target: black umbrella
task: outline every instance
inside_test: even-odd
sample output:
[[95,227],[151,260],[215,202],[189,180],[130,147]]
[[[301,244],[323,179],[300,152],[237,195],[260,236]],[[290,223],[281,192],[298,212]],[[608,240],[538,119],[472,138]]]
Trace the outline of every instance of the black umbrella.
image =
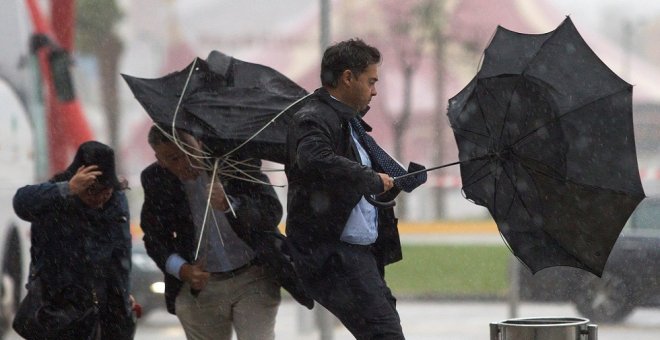
[[632,113],[632,86],[613,73],[593,52],[580,36],[568,17],[558,28],[551,32],[539,35],[522,34],[499,27],[485,53],[482,66],[474,79],[459,93],[449,101],[448,116],[458,145],[463,189],[467,198],[488,209],[513,253],[534,272],[552,266],[570,266],[584,269],[600,276],[612,248],[623,226],[637,205],[645,196],[640,180],[635,149]]
[[200,59],[196,59],[183,70],[171,73],[163,77],[152,79],[140,78],[122,74],[122,75],[135,97],[155,123],[162,127],[170,128],[175,126],[196,136],[202,135],[207,132],[204,123],[180,107],[185,104],[186,96],[199,91],[206,91],[210,89],[225,86],[226,82],[220,75],[210,71],[208,65]]
[[278,72],[266,66],[245,62],[225,55],[214,50],[205,61],[197,58],[186,68],[163,77],[154,79],[145,79],[122,75],[137,99],[155,122],[163,126],[180,128],[203,140],[215,156],[222,157],[239,149],[242,157],[258,158],[283,163],[285,159],[286,130],[290,116],[298,107],[299,100],[308,94],[305,90]]
[[[215,161],[211,178],[215,179],[219,162],[225,163],[227,168],[222,171],[222,176],[235,177],[249,181],[258,181],[243,169],[253,165],[245,158],[264,159],[284,163],[286,159],[286,131],[290,118],[307,94],[305,90],[278,72],[266,66],[241,61],[213,50],[206,61],[196,58],[184,69],[156,79],[143,79],[122,74],[134,95],[155,123],[162,127],[182,129],[201,139],[210,150]],[[266,261],[272,266],[279,266],[278,278],[283,286],[297,301],[311,309],[313,301],[307,296],[293,273],[294,269],[279,249],[282,245],[279,240],[272,244],[267,242],[260,251],[272,252]],[[199,237],[194,259],[197,260],[203,235]],[[192,290],[195,297],[200,292]],[[237,164],[244,168],[239,171]],[[204,235],[204,227],[199,234]]]

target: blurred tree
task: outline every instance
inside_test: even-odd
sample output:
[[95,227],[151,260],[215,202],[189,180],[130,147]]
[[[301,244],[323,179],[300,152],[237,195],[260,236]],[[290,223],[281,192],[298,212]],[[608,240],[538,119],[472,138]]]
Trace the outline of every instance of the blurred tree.
[[[392,48],[402,72],[402,106],[399,112],[390,112],[385,107],[385,114],[390,118],[394,141],[394,158],[400,160],[404,159],[403,154],[404,139],[406,132],[409,128],[412,112],[413,75],[419,66],[424,40],[414,22],[409,19],[415,9],[415,2],[404,2],[396,0],[380,1],[386,25],[384,41],[388,41],[388,44],[382,44],[383,48]],[[397,199],[397,211],[400,216],[407,217],[406,195],[399,195]]]
[[[437,132],[434,137],[436,148],[433,155],[433,164],[439,165],[444,163],[443,149],[445,132],[447,123],[446,118],[446,107],[447,103],[445,95],[445,86],[444,82],[446,57],[445,52],[448,41],[446,34],[446,0],[420,0],[413,12],[420,29],[430,49],[435,72],[435,110],[434,124],[437,128]],[[434,198],[436,210],[436,218],[442,218],[445,216],[444,209],[444,189],[439,186],[434,188]]]
[[[431,60],[434,70],[435,114],[433,123],[437,132],[432,143],[437,147],[427,152],[432,153],[432,165],[439,165],[444,161],[443,152],[446,121],[446,105],[444,79],[446,34],[445,11],[446,0],[411,0],[407,1],[391,0],[370,0],[372,1],[348,2],[343,4],[342,22],[338,36],[343,37],[358,36],[380,48],[383,53],[388,48],[396,57],[402,72],[401,82],[402,104],[400,110],[393,111],[386,108],[384,113],[390,118],[393,134],[394,149],[393,156],[402,160],[405,135],[412,119],[412,96],[415,73],[423,60]],[[444,188],[434,188],[435,213],[438,218],[444,217]],[[405,195],[401,195],[397,202],[399,216],[406,218]],[[364,20],[364,13],[369,13],[371,20]]]
[[[106,117],[110,145],[115,149],[119,146],[118,137],[118,130],[120,118],[117,83],[119,74],[118,70],[119,60],[123,47],[121,40],[114,29],[123,16],[115,0],[77,0],[76,8],[77,12],[76,22],[77,28],[77,44],[79,52],[92,55],[96,58],[97,62],[100,81],[100,90],[103,110]],[[118,158],[118,164],[122,161]]]

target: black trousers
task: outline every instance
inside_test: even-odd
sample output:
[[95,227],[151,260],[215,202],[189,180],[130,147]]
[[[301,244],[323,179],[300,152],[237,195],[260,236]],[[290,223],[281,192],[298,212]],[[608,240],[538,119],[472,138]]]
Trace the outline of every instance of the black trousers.
[[313,298],[335,315],[352,334],[359,340],[373,340],[404,339],[399,316],[396,310],[396,300],[384,281],[383,270],[378,265],[370,246],[351,245],[346,243],[341,243],[338,248],[332,251],[330,256],[318,268],[301,268],[302,278],[306,288]]

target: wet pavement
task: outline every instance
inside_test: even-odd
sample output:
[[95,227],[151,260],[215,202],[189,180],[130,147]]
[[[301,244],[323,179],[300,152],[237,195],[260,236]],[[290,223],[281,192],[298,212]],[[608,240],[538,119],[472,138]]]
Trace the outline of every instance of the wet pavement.
[[[510,305],[505,301],[493,301],[481,302],[477,301],[415,300],[399,300],[398,308],[407,340],[422,340],[439,339],[448,340],[481,339],[488,340],[490,335],[489,324],[512,318]],[[285,299],[281,305],[276,324],[276,338],[284,340],[339,340],[354,339],[337,320],[330,319],[331,332],[322,337],[316,325],[316,312],[307,310],[290,299]],[[639,340],[656,340],[660,338],[660,309],[646,308],[639,308],[621,324],[599,324],[598,340],[608,340],[632,339]],[[135,340],[164,340],[185,339],[185,335],[176,318],[163,310],[157,310],[140,320]],[[405,244],[415,243],[484,244],[504,244],[498,234],[453,235],[401,235]],[[541,317],[579,317],[574,307],[565,303],[522,303],[518,306],[516,318]],[[11,334],[5,339],[10,340],[20,339],[16,334]]]
[[[509,319],[509,307],[506,302],[416,301],[400,301],[398,308],[407,340],[422,340],[441,339],[446,340],[489,339],[489,323]],[[636,310],[624,323],[609,325],[599,325],[599,340],[618,340],[622,339],[649,340],[657,340],[660,336],[660,309],[640,309]],[[299,306],[291,300],[284,300],[279,311],[276,326],[276,338],[284,340],[318,340],[322,339],[318,330],[314,324],[314,313]],[[159,309],[141,320],[135,340],[163,340],[186,339],[176,318]],[[519,305],[518,317],[578,317],[573,307],[567,304],[524,304]],[[325,339],[342,340],[354,339],[341,324],[334,322],[331,337]],[[10,340],[20,339],[14,334],[6,338]]]
[[[489,326],[491,322],[497,322],[509,319],[509,305],[505,302],[494,302],[426,301],[400,301],[398,310],[400,314],[405,335],[408,340],[442,340],[489,339],[490,333]],[[648,340],[660,338],[660,309],[638,309],[623,323],[611,325],[599,325],[599,340],[618,340],[625,339]],[[299,306],[289,299],[283,303],[279,311],[276,326],[276,338],[284,340],[318,340],[322,339],[314,323],[314,313]],[[159,311],[142,320],[136,340],[165,340],[185,338],[176,318],[164,312]],[[578,317],[574,308],[567,304],[544,304],[520,304],[518,317]],[[331,337],[325,339],[342,340],[354,339],[339,323],[334,323]]]
[[[510,319],[509,306],[506,302],[426,301],[399,301],[399,310],[405,335],[408,340],[429,340],[433,339],[454,340],[489,339],[489,323]],[[638,308],[628,319],[618,324],[599,324],[598,340],[618,340],[623,339],[648,340],[660,338],[660,309]],[[294,301],[286,299],[281,305],[276,324],[276,339],[287,340],[322,340],[321,336],[315,324],[315,313],[297,305]],[[183,331],[175,317],[162,310],[157,310],[141,319],[135,340],[164,340],[185,339]],[[524,303],[519,306],[518,317],[580,317],[570,304]],[[325,340],[346,340],[354,338],[337,322],[330,322],[333,326],[331,337],[326,337]],[[16,334],[11,334],[5,339],[10,340],[20,339]]]

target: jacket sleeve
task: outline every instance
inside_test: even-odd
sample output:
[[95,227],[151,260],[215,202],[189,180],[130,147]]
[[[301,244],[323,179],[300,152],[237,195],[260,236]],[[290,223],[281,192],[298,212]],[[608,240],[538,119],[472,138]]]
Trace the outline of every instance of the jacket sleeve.
[[[229,180],[226,187],[227,193],[238,201],[237,207],[235,207],[236,218],[231,212],[226,213],[227,218],[235,232],[252,247],[254,248],[265,232],[277,232],[277,227],[283,215],[283,208],[272,186],[268,184],[256,183],[249,181],[238,179]],[[255,174],[250,172],[250,176],[259,181],[265,183],[270,183],[268,177],[261,172]],[[255,161],[252,165],[260,167],[261,161]]]
[[123,190],[116,192],[117,205],[116,203],[117,214],[123,218],[113,220],[117,221],[116,227],[121,228],[121,235],[117,240],[122,242],[121,246],[117,245],[119,249],[113,252],[113,271],[109,273],[108,277],[122,295],[124,306],[127,312],[130,310],[129,295],[132,290],[130,275],[132,268],[132,237],[130,231],[130,212],[128,204],[128,200]]
[[166,272],[165,265],[168,258],[171,254],[175,252],[175,248],[165,225],[168,216],[166,204],[163,200],[164,195],[158,174],[144,170],[141,175],[141,181],[144,191],[144,200],[141,212],[140,224],[144,233],[143,240],[148,254],[162,271]]
[[297,140],[296,157],[295,161],[303,173],[313,173],[319,175],[324,182],[340,182],[355,189],[359,194],[378,194],[384,191],[383,183],[377,173],[368,167],[342,156],[336,154],[333,150],[332,134],[327,122],[319,117],[300,116],[295,124],[295,136]]
[[72,198],[69,194],[68,186],[68,182],[60,182],[56,183],[48,182],[34,185],[28,185],[18,189],[13,199],[13,206],[16,214],[22,219],[31,222],[36,220],[55,209],[63,209],[70,204]]
[[[131,222],[130,210],[127,195],[122,191],[118,191],[117,194],[119,213],[122,217],[120,220],[119,225],[121,229],[121,234],[123,242],[123,247],[126,249],[132,250],[133,242],[131,231]],[[126,261],[129,266],[127,266],[129,273],[132,267],[132,258],[129,250],[128,255],[121,261]]]

